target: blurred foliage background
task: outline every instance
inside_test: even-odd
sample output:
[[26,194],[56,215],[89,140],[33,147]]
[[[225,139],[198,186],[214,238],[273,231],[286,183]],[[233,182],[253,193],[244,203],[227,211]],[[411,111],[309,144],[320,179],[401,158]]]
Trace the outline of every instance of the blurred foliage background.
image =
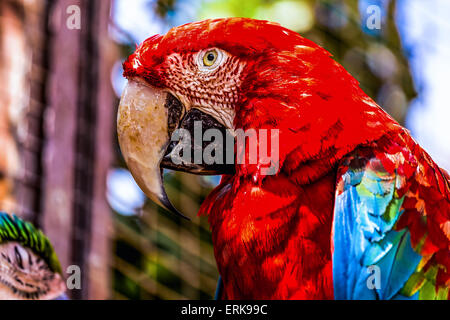
[[[323,46],[360,82],[363,89],[401,123],[406,125],[411,104],[423,95],[424,87],[416,85],[421,79],[410,66],[414,52],[412,45],[406,46],[400,26],[405,22],[398,16],[400,0],[131,0],[1,0],[0,5],[0,75],[7,81],[0,88],[0,145],[4,151],[0,156],[0,210],[15,212],[42,227],[52,240],[64,266],[79,264],[83,273],[82,289],[69,292],[74,299],[207,299],[213,298],[218,276],[207,219],[196,216],[199,205],[218,182],[220,177],[202,177],[166,171],[165,182],[169,197],[178,209],[192,218],[191,223],[175,217],[148,200],[139,189],[128,171],[121,155],[115,132],[115,120],[118,103],[124,83],[121,64],[142,40],[156,33],[163,33],[173,26],[205,18],[239,16],[276,21]],[[78,6],[81,16],[80,29],[67,27],[67,19],[75,14]],[[372,28],[369,22],[379,18],[379,28]]]

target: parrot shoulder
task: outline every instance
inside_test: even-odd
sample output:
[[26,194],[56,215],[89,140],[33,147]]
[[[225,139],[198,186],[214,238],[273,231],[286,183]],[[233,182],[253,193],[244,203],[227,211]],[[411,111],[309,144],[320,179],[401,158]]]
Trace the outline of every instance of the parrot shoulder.
[[386,137],[365,147],[359,147],[343,159],[338,168],[332,236],[334,290],[336,299],[448,299],[450,283],[450,240],[449,236],[450,212],[450,186],[448,175],[433,162],[431,158],[406,132],[402,134]]

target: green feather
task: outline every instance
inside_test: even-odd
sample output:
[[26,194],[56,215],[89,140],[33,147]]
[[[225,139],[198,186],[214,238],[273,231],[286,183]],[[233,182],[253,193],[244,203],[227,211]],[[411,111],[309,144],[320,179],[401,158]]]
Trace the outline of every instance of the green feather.
[[0,244],[8,242],[18,242],[24,247],[29,248],[46,262],[52,271],[62,274],[62,270],[56,254],[48,238],[43,234],[41,230],[35,228],[32,224],[21,219],[14,215],[10,216],[9,214],[0,211]]

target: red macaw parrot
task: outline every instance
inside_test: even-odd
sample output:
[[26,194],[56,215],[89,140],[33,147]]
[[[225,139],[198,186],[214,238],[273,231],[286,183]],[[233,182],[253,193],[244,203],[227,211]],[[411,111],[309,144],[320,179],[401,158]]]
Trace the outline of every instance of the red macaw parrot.
[[[394,120],[360,89],[358,82],[322,48],[292,31],[272,22],[240,18],[228,18],[191,23],[171,29],[166,35],[156,35],[145,40],[123,65],[128,84],[122,96],[118,116],[118,137],[124,157],[136,181],[147,195],[169,210],[178,213],[168,200],[162,184],[161,169],[166,168],[202,174],[223,174],[222,180],[203,203],[199,213],[209,217],[215,256],[223,287],[219,297],[225,299],[449,299],[450,280],[450,178],[413,139],[408,132]],[[180,127],[191,133],[194,121],[201,122],[203,129],[213,127],[221,132],[254,129],[276,130],[279,140],[277,170],[272,174],[260,174],[266,163],[260,158],[255,162],[218,163],[175,162],[171,156],[178,146],[172,135]],[[192,152],[201,152],[205,145],[193,142]],[[250,152],[247,144],[243,152]]]

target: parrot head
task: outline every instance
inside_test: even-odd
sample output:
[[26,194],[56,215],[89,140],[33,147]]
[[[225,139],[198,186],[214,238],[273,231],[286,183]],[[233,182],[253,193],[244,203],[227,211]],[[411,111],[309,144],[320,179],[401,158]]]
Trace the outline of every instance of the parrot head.
[[22,220],[15,216],[11,216],[0,211],[0,300],[33,300],[40,299],[44,300],[55,299],[66,299],[65,291],[66,287],[63,279],[61,267],[58,259],[48,238],[31,224]]
[[[226,18],[191,23],[173,28],[164,35],[155,35],[144,41],[124,63],[124,76],[129,80],[121,98],[117,121],[119,143],[126,162],[137,183],[150,198],[164,207],[179,214],[170,202],[164,190],[162,179],[162,169],[166,168],[199,174],[232,174],[236,176],[250,175],[256,183],[265,178],[260,176],[261,164],[258,159],[253,163],[211,163],[185,160],[174,161],[174,151],[179,152],[177,141],[173,141],[173,135],[181,129],[190,134],[191,139],[196,133],[194,123],[200,123],[203,131],[212,128],[235,137],[238,129],[246,130],[277,129],[279,135],[277,168],[288,167],[293,164],[286,155],[296,151],[295,161],[307,161],[327,152],[331,158],[336,150],[346,151],[349,147],[376,135],[386,116],[374,102],[361,91],[356,80],[337,63],[326,50],[295,32],[271,22],[244,18]],[[205,144],[193,141],[190,152],[194,154],[205,148]],[[220,148],[215,150],[226,154],[232,146],[219,142]]]

